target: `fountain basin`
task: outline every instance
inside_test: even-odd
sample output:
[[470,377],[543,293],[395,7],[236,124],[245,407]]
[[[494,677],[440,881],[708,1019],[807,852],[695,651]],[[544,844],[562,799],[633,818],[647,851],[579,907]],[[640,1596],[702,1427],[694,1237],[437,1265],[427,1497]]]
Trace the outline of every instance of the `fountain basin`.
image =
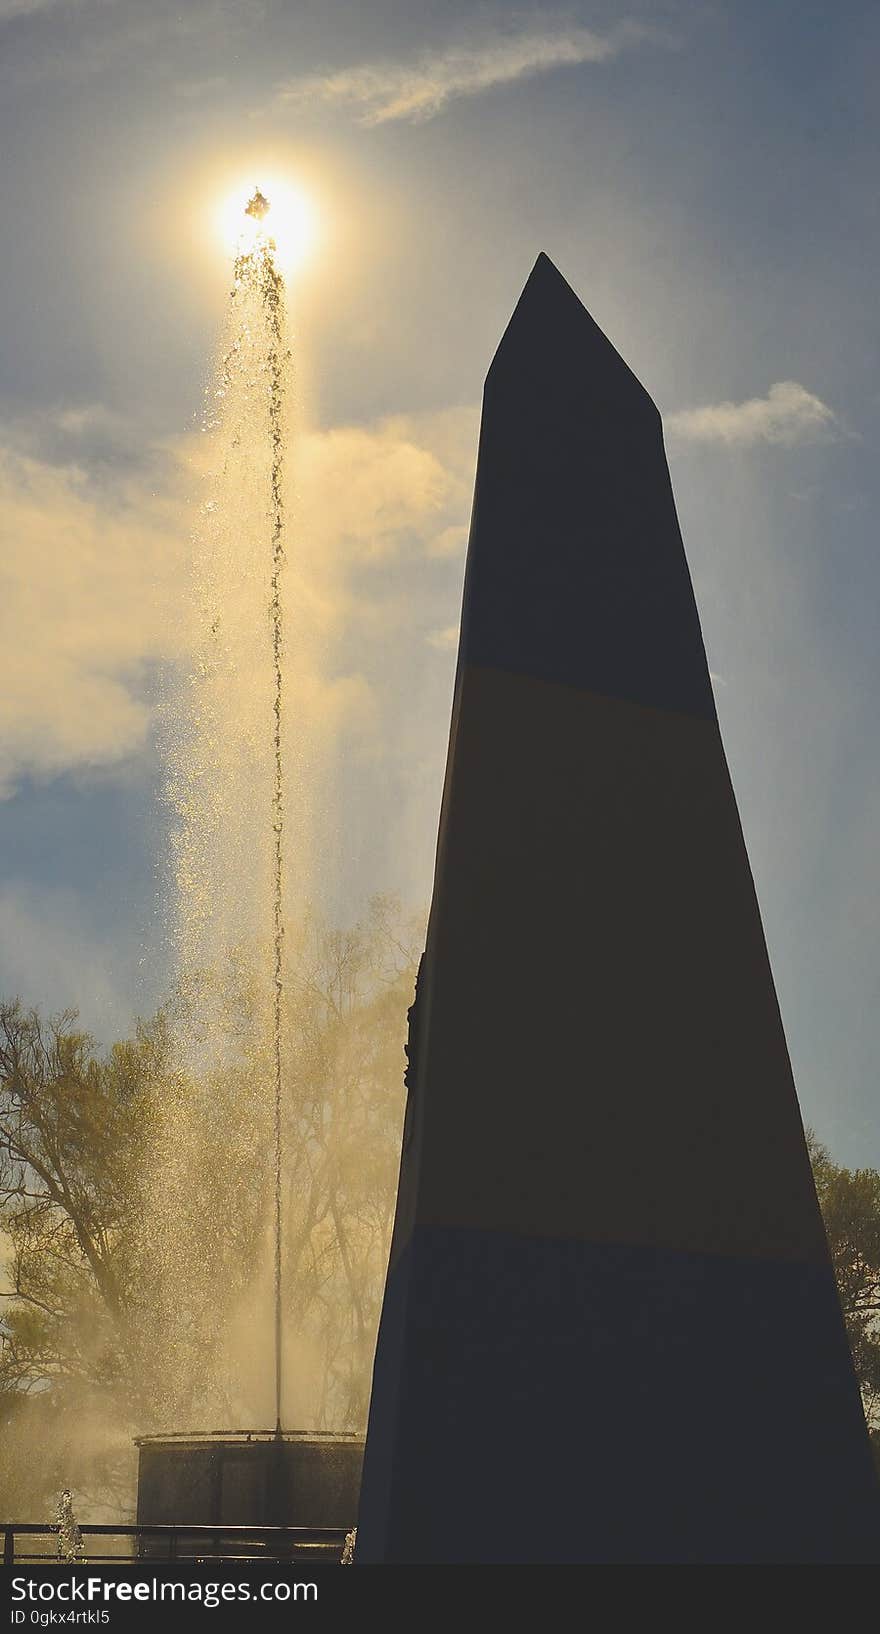
[[217,1525],[277,1526],[350,1529],[356,1524],[364,1442],[362,1436],[342,1433],[240,1431],[137,1437],[139,1453],[137,1525]]

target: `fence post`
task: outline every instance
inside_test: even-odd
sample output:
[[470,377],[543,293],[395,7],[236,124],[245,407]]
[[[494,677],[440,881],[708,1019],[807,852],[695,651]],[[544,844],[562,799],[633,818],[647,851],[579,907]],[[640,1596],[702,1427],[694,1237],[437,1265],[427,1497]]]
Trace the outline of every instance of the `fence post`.
[[14,1565],[15,1542],[15,1536],[14,1527],[7,1525],[4,1529],[4,1554],[3,1552],[4,1565],[10,1566]]

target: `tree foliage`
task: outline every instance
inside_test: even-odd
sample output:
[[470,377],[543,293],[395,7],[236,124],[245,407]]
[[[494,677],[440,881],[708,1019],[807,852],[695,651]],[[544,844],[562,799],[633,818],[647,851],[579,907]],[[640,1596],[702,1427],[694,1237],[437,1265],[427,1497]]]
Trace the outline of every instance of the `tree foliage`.
[[[130,1480],[132,1433],[253,1423],[253,1402],[271,1355],[270,1225],[272,1189],[270,1067],[253,1023],[245,957],[220,1066],[182,1070],[174,1045],[173,1007],[103,1054],[69,1013],[49,1021],[15,1003],[0,1008],[0,1227],[9,1245],[7,1283],[1,1314],[0,1405],[10,1455],[0,1455],[0,1477],[31,1503],[39,1475],[22,1466],[21,1449],[38,1440],[46,1490],[72,1484],[88,1501],[113,1487],[111,1449],[119,1450],[118,1491]],[[392,1222],[402,1113],[405,1021],[422,934],[421,921],[406,922],[394,901],[377,898],[364,922],[341,932],[311,919],[302,924],[290,962],[285,1029],[283,1298],[291,1396],[298,1427],[361,1428],[365,1422],[370,1370]],[[19,1448],[16,1480],[11,1448]]]
[[874,1169],[851,1170],[834,1163],[827,1150],[810,1131],[808,1139],[815,1180],[838,1285],[845,1322],[875,1451],[880,1463],[880,1172]]
[[1,1382],[25,1392],[123,1377],[129,1334],[131,1230],[138,1209],[141,1160],[149,1125],[147,1110],[160,1059],[167,1046],[161,1022],[139,1029],[134,1041],[114,1045],[106,1057],[98,1057],[93,1040],[79,1029],[71,1012],[46,1022],[16,1002],[0,1006],[0,1218],[10,1246],[9,1278],[12,1298],[7,1300]]

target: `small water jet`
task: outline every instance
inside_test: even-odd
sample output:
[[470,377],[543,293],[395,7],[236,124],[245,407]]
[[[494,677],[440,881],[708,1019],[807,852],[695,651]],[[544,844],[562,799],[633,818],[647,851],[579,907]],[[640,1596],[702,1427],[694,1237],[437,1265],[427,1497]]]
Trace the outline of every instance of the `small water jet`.
[[[269,378],[268,426],[271,449],[271,628],[273,703],[272,755],[273,759],[272,806],[273,855],[272,886],[273,959],[274,1173],[274,1306],[276,1435],[281,1436],[283,1348],[282,1311],[282,1098],[283,1082],[282,1025],[284,924],[283,865],[284,795],[283,722],[283,615],[281,576],[284,560],[284,506],[282,493],[284,446],[282,415],[285,359],[283,281],[275,260],[274,240],[260,233],[254,245],[236,258],[235,289],[255,290],[263,310],[266,335],[266,364]],[[270,204],[257,186],[244,214],[261,223],[270,211]]]

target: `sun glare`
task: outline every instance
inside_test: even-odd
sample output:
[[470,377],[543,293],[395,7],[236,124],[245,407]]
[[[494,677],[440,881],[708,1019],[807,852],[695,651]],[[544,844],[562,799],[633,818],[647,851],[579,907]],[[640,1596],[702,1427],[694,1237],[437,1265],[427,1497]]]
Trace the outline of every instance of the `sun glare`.
[[251,248],[261,234],[273,240],[279,265],[284,272],[291,272],[300,265],[312,249],[316,237],[314,209],[310,198],[279,177],[255,175],[230,192],[220,203],[216,216],[216,226],[225,251],[229,257]]

